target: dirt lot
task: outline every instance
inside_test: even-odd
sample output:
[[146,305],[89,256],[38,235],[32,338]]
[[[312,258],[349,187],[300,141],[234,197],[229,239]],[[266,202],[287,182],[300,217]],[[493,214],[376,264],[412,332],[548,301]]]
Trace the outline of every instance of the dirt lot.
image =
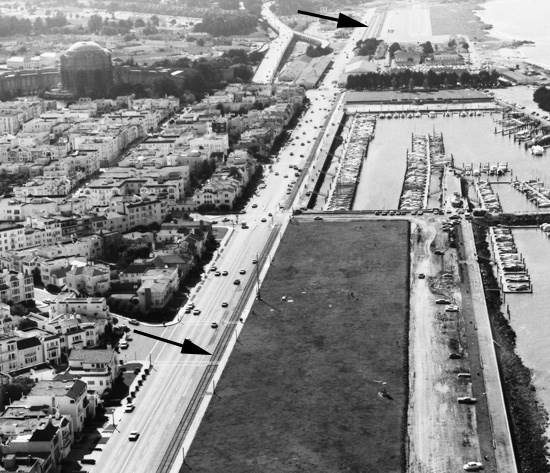
[[181,471],[217,473],[278,472],[403,472],[405,465],[404,440],[408,391],[407,345],[409,293],[409,224],[405,221],[334,222],[313,222],[290,225],[262,289],[263,302],[257,301],[225,370],[203,421]]
[[[484,461],[485,471],[493,471],[491,436],[482,370],[479,361],[479,353],[469,283],[459,267],[456,249],[449,247],[449,240],[441,228],[441,219],[430,216],[422,220],[418,219],[411,227],[412,238],[411,253],[412,262],[410,324],[410,395],[408,419],[409,429],[409,473],[424,473],[461,471],[463,464],[469,461]],[[445,312],[445,306],[434,304],[437,298],[449,299],[460,308],[459,312]],[[457,397],[470,396],[479,399],[476,405],[457,404]],[[458,378],[458,373],[471,372],[472,378]],[[462,359],[449,359],[450,353],[460,354]],[[436,250],[443,250],[445,255],[434,255]],[[420,272],[426,275],[425,279],[418,279]]]

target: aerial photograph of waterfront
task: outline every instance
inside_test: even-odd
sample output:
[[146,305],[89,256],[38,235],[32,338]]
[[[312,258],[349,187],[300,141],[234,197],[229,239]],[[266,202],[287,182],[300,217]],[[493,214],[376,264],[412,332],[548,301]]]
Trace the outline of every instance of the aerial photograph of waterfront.
[[211,0],[72,0],[0,1],[0,473],[434,473],[439,472],[550,473],[550,264],[550,37],[548,0]]

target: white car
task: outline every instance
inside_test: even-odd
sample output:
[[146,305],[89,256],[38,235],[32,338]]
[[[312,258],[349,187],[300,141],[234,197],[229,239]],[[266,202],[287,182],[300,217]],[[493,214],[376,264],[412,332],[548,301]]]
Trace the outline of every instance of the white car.
[[483,465],[481,463],[471,461],[473,462],[469,462],[463,466],[463,469],[466,471],[478,471],[482,469],[483,469]]
[[135,405],[131,403],[128,403],[125,407],[125,412],[127,413],[131,413],[135,409]]
[[457,312],[459,311],[459,307],[456,305],[450,304],[452,305],[449,305],[445,308],[445,312]]
[[131,431],[128,438],[129,441],[135,441],[139,438],[140,434],[138,431]]

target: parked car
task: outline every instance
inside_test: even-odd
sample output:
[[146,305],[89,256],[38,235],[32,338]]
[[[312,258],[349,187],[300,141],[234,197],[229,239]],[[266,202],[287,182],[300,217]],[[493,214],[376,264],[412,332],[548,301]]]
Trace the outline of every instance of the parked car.
[[446,313],[447,312],[457,312],[459,311],[459,307],[457,305],[451,304],[445,308]]
[[125,407],[124,411],[128,413],[131,413],[135,409],[135,405],[132,403],[128,403]]
[[465,396],[467,397],[461,397],[457,398],[457,402],[463,404],[473,404],[477,403],[477,399],[476,398]]
[[448,299],[438,298],[440,299],[436,299],[435,303],[438,304],[442,304],[440,305],[447,304],[451,304],[451,301],[447,300]]
[[458,353],[450,353],[449,356],[450,359],[461,359],[462,357],[462,355]]
[[194,309],[193,311],[193,315],[197,316],[200,315],[201,311],[200,309]]
[[129,322],[129,324],[137,326],[140,325],[140,322],[135,319],[130,319]]
[[471,461],[473,462],[469,462],[463,466],[463,469],[466,471],[479,471],[483,469],[483,465],[479,462],[477,462]]
[[121,340],[118,345],[119,348],[122,349],[126,349],[130,346],[128,344],[125,340]]

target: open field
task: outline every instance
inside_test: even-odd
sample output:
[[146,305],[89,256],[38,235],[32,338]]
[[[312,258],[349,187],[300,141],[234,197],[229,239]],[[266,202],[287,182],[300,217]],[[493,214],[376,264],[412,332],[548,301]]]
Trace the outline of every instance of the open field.
[[[405,464],[404,440],[408,391],[408,351],[409,223],[405,221],[336,222],[313,222],[290,225],[262,288],[262,302],[257,301],[218,385],[209,407],[181,471],[217,473],[276,472],[352,472],[381,471],[395,473],[403,471]],[[381,396],[385,381],[388,397]]]

